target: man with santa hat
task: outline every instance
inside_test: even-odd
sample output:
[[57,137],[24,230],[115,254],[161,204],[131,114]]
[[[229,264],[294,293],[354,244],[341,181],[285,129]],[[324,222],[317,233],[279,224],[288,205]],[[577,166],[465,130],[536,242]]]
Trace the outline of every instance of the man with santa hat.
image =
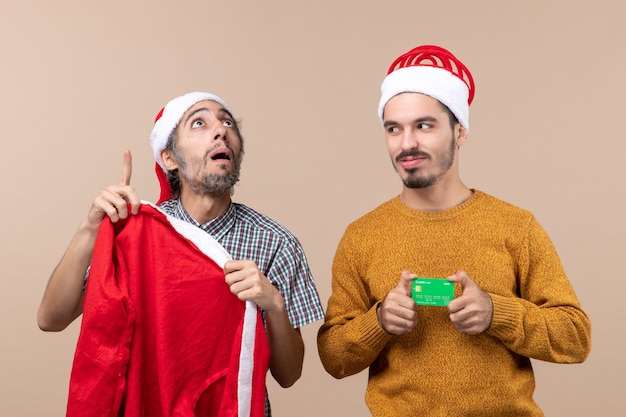
[[[131,170],[130,151],[125,151],[121,183],[107,187],[93,202],[86,219],[81,223],[68,248],[49,280],[38,313],[38,323],[41,329],[48,331],[61,331],[83,312],[84,287],[90,285],[89,269],[99,229],[105,218],[113,224],[127,221],[141,213],[150,212],[153,217],[163,215],[192,225],[206,233],[226,250],[229,259],[224,261],[222,278],[232,293],[241,300],[253,302],[262,312],[270,354],[269,369],[278,383],[285,388],[292,385],[300,378],[303,362],[304,346],[299,327],[323,318],[323,312],[304,252],[296,237],[278,223],[244,205],[233,202],[231,196],[238,179],[243,152],[243,141],[237,123],[225,101],[212,93],[194,92],[173,99],[158,113],[150,138],[161,188],[161,195],[156,213],[140,200],[136,191],[130,184]],[[266,395],[266,417],[271,414]]]
[[[590,351],[590,320],[584,313],[547,234],[531,213],[464,184],[459,175],[459,155],[469,133],[469,108],[474,96],[474,81],[467,67],[448,50],[434,45],[421,45],[395,59],[382,84],[378,112],[392,164],[403,184],[400,195],[384,203],[348,226],[336,250],[332,271],[332,285],[325,320],[318,334],[318,350],[325,369],[338,379],[370,369],[365,401],[374,416],[543,416],[533,397],[535,384],[530,358],[559,363],[584,362]],[[422,284],[453,287],[453,296],[436,293],[425,295]]]

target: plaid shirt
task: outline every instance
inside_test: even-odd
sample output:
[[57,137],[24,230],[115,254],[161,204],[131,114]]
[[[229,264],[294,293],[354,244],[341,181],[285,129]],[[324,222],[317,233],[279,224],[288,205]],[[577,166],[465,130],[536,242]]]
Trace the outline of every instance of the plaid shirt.
[[[201,225],[187,213],[179,200],[167,200],[158,207],[169,215],[196,225],[208,233],[226,249],[234,260],[253,260],[260,270],[279,291],[283,297],[289,319],[293,327],[297,328],[323,318],[324,312],[303,250],[297,238],[286,229],[268,217],[261,214],[242,204],[232,203],[224,213],[207,223]],[[271,412],[266,391],[266,416],[271,417]]]

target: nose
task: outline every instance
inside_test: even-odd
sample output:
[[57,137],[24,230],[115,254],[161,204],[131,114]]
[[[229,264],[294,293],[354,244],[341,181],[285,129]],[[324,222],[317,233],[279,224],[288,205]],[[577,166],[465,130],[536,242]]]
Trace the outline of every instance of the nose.
[[406,150],[411,149],[418,148],[419,146],[417,138],[414,131],[411,129],[405,129],[402,136],[401,143],[401,147]]
[[227,132],[226,128],[223,123],[223,122],[218,119],[215,124],[215,130],[214,128],[213,138],[214,140],[218,140],[223,139],[221,140],[226,140],[226,132]]

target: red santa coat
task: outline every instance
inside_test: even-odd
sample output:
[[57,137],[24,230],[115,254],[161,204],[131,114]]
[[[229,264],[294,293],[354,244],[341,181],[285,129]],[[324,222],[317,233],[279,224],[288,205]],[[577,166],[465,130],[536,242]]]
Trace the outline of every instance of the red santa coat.
[[82,323],[71,373],[67,417],[140,416],[158,417],[209,416],[263,417],[264,413],[265,378],[268,367],[269,353],[263,322],[255,303],[241,301],[231,293],[224,279],[223,263],[230,258],[225,249],[205,232],[190,224],[166,215],[151,205],[143,203],[138,214],[113,224],[106,217],[101,226],[94,250],[89,278],[86,288]]

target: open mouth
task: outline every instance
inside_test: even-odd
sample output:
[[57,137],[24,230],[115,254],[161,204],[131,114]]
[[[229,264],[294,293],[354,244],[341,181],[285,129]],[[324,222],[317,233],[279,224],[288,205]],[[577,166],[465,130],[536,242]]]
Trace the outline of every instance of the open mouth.
[[210,159],[213,161],[231,161],[233,158],[233,154],[231,150],[227,147],[225,146],[220,146],[216,148],[209,154]]
[[231,159],[230,155],[228,153],[224,152],[219,152],[211,156],[211,160],[225,160],[230,161]]

